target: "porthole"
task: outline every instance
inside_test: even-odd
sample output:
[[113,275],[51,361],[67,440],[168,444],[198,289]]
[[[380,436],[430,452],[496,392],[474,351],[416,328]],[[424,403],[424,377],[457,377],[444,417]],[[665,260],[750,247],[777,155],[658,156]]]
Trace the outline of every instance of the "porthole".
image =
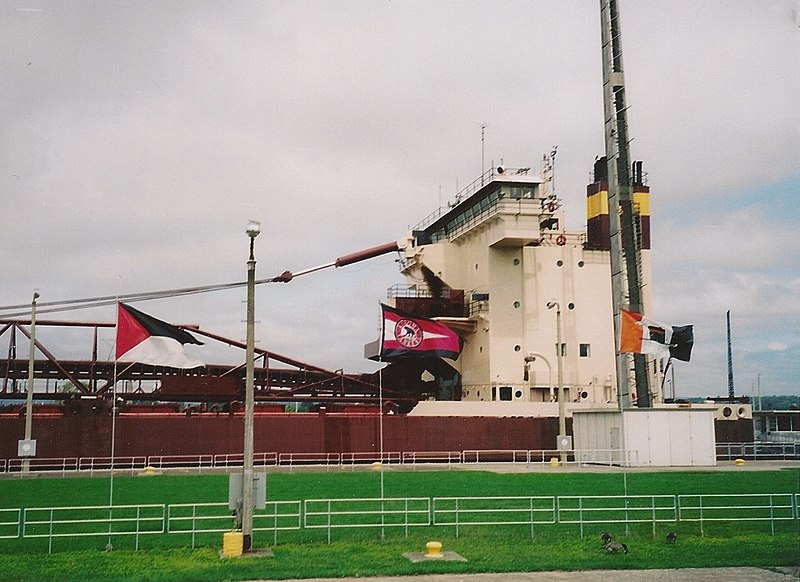
[[518,258],[514,258],[513,260],[513,264],[514,266],[518,266],[520,264],[520,260]]
[[519,399],[520,398],[522,397],[522,391],[518,390],[515,393],[515,398]]
[[577,266],[580,268],[584,267],[585,263],[585,262],[581,260],[582,261],[578,261]]
[[568,308],[569,310],[573,310],[575,308],[575,304],[571,302],[568,304]]
[[563,266],[563,262],[562,260],[558,260],[556,264],[557,264],[558,267],[562,267]]
[[521,346],[519,345],[515,345],[514,347],[514,351],[517,352],[521,351]]
[[513,306],[515,309],[519,309],[521,305],[522,304],[518,301],[514,301]]

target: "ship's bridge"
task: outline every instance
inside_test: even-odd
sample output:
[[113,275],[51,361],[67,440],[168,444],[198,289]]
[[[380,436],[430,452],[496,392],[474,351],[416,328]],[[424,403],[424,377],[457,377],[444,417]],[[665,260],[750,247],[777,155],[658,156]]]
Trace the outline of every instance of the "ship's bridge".
[[459,192],[448,206],[434,212],[413,229],[412,234],[416,245],[434,244],[441,241],[456,242],[479,227],[488,230],[489,247],[519,247],[537,243],[542,239],[542,230],[558,230],[560,220],[553,215],[558,209],[557,199],[543,190],[544,181],[540,176],[528,174],[529,168],[512,169],[499,167],[490,169],[474,182]]

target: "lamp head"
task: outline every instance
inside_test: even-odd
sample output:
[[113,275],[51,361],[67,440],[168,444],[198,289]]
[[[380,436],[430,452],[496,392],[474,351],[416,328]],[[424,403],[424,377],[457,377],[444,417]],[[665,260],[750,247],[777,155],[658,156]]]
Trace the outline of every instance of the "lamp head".
[[555,301],[549,301],[546,305],[546,306],[548,309],[552,309],[558,305],[559,304]]
[[261,230],[261,223],[257,221],[250,220],[246,232],[249,237],[253,239],[259,235]]

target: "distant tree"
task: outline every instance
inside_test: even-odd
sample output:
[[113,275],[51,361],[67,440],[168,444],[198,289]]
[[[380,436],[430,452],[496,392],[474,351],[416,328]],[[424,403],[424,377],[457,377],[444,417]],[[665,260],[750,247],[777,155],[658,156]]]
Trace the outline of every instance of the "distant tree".
[[[769,396],[761,396],[761,405],[763,410],[787,410],[800,409],[800,396],[794,395],[773,395]],[[757,407],[758,399],[757,396],[754,400],[754,405]]]
[[[79,388],[75,386],[72,382],[68,381],[58,388],[58,392],[64,394],[76,394],[80,392]],[[83,382],[80,383],[84,389],[88,388],[88,384]]]

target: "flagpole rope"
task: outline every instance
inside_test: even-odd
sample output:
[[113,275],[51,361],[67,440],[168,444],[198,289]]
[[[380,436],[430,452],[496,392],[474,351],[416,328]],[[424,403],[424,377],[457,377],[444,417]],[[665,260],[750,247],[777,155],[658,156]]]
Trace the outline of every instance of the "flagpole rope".
[[[113,305],[120,301],[135,302],[177,297],[241,288],[246,286],[246,281],[229,283],[199,286],[148,292],[144,292],[55,301],[41,302],[42,309],[38,309],[39,313],[55,313]],[[274,277],[254,281],[256,285],[268,283],[287,282],[296,277],[335,265],[331,264],[309,269],[293,274],[287,271]],[[0,313],[5,311],[20,310],[10,313],[4,314],[3,317],[20,317],[29,313],[29,309],[29,305],[18,304],[14,305],[0,306]],[[28,309],[23,311],[26,306]]]
[[384,478],[384,441],[383,418],[384,412],[383,408],[382,367],[379,370],[379,427],[380,471],[380,483],[381,505],[381,521],[382,525],[381,534],[381,539],[385,540],[385,534],[383,526],[384,522],[384,501],[385,497]]
[[[142,301],[227,290],[247,286],[246,280],[238,282],[190,287],[159,291],[112,295],[78,299],[42,302],[40,306],[45,308],[40,312],[49,313],[104,306],[123,301]],[[369,259],[394,251],[401,250],[396,241],[338,258],[334,261],[302,270],[295,273],[287,270],[278,275],[269,278],[256,280],[255,285],[270,283],[287,283],[297,277],[332,267],[338,268]],[[0,306],[0,313],[7,311],[14,311],[3,316],[5,317],[19,317],[27,314],[28,304],[17,304]]]
[[113,513],[114,470],[115,446],[116,420],[116,411],[117,399],[116,395],[117,373],[117,360],[115,356],[113,372],[112,397],[112,406],[111,410],[112,416],[111,443],[111,468],[109,490],[109,535],[106,549],[109,550],[113,549],[111,533]]

